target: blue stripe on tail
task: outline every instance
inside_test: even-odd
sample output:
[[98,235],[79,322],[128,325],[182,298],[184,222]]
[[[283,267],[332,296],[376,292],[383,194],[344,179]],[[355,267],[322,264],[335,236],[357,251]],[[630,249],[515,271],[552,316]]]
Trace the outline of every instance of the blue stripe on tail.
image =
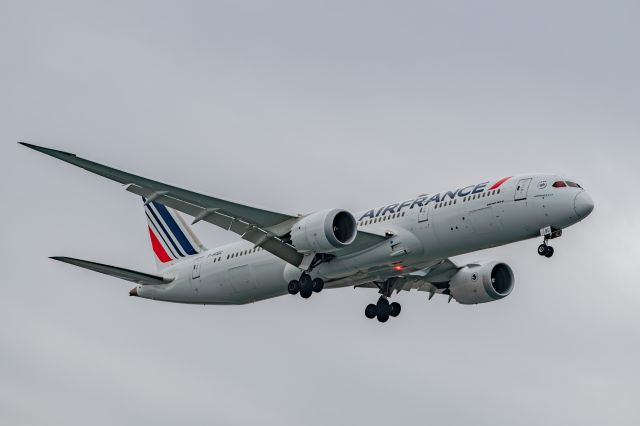
[[187,238],[180,227],[164,205],[156,202],[152,202],[153,205],[159,213],[164,221],[170,229],[170,230],[181,246],[184,252],[188,255],[192,255],[197,254],[197,252]]
[[[157,216],[153,209],[148,204],[147,211],[151,214],[162,231],[166,236],[170,243],[173,248],[178,255],[177,257],[184,257],[184,255],[178,247],[176,243],[172,237],[172,234],[166,230],[162,223]],[[151,203],[155,206],[157,203]]]

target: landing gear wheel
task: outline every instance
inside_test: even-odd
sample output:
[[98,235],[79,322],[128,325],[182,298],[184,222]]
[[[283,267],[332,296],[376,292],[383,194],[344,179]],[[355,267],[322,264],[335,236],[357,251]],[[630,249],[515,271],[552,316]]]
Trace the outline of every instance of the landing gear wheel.
[[303,274],[299,280],[300,294],[305,299],[310,297],[313,291],[313,282],[309,275],[305,274]]
[[541,244],[538,248],[538,254],[541,256],[545,256],[547,251],[547,247],[549,247],[545,244]]
[[321,292],[324,286],[324,282],[323,280],[319,278],[316,278],[312,280],[312,286],[313,292],[319,293],[320,292]]
[[554,251],[553,247],[549,246],[547,246],[546,249],[544,256],[548,258],[552,257],[554,253]]
[[293,295],[297,294],[300,290],[300,286],[299,281],[295,280],[293,280],[289,282],[288,286],[288,290],[289,294]]
[[372,304],[369,304],[365,309],[365,316],[370,319],[371,319],[375,318],[377,314],[377,310],[376,305]]
[[378,321],[383,323],[388,320],[391,312],[391,307],[387,299],[381,296],[376,305],[377,317]]
[[390,304],[390,313],[389,315],[393,317],[397,317],[400,314],[401,310],[401,306],[399,303],[395,302],[394,302]]

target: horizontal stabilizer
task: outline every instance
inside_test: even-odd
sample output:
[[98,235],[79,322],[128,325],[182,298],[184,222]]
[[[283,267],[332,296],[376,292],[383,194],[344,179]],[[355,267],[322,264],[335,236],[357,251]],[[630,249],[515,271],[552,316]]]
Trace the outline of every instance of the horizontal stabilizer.
[[142,285],[150,285],[167,284],[173,281],[174,278],[170,277],[166,277],[145,273],[117,267],[89,261],[66,257],[57,257],[50,257],[52,259],[108,275],[136,283]]

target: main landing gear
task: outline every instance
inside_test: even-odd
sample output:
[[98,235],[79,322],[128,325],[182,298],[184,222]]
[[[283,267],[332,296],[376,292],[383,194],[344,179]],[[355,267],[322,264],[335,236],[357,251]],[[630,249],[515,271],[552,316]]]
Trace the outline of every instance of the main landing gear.
[[379,322],[384,323],[391,317],[397,317],[401,311],[401,305],[396,302],[389,303],[388,299],[391,295],[393,288],[389,280],[381,283],[379,282],[374,282],[379,289],[381,295],[376,304],[369,304],[365,309],[365,316],[370,319],[377,318]]
[[313,292],[319,293],[323,289],[324,285],[324,281],[320,278],[312,279],[309,274],[303,273],[299,280],[293,280],[289,282],[288,287],[288,292],[293,295],[300,293],[300,296],[305,299],[310,297]]
[[401,309],[401,305],[396,302],[389,303],[388,299],[384,296],[385,295],[381,296],[376,304],[369,304],[365,309],[365,316],[370,319],[377,317],[378,321],[382,323],[386,322],[391,317],[397,317],[400,313]]

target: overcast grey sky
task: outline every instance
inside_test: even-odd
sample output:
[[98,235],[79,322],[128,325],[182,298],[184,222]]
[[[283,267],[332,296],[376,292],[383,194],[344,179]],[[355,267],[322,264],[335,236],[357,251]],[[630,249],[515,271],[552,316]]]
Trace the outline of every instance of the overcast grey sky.
[[[340,424],[537,425],[636,424],[640,413],[640,331],[638,160],[640,129],[640,5],[637,1],[331,2],[269,1],[176,2],[0,1],[0,177],[2,183],[0,329],[0,423],[4,425],[222,424],[315,425]],[[503,301],[466,307],[413,292],[399,295],[403,315],[383,325],[365,318],[362,309],[377,298],[373,290],[333,290],[307,300],[287,296],[241,307],[186,306],[129,298],[129,283],[50,261],[48,255],[69,255],[153,272],[154,268],[141,202],[116,184],[16,145],[17,139],[42,144],[202,192],[289,213],[336,207],[357,209],[492,178],[531,171],[564,173],[584,185],[596,201],[596,211],[554,243],[556,254],[551,260],[538,257],[534,240],[459,257],[458,261],[500,259],[512,265],[517,280],[514,292]],[[234,237],[201,222],[194,228],[208,246],[234,241]]]

